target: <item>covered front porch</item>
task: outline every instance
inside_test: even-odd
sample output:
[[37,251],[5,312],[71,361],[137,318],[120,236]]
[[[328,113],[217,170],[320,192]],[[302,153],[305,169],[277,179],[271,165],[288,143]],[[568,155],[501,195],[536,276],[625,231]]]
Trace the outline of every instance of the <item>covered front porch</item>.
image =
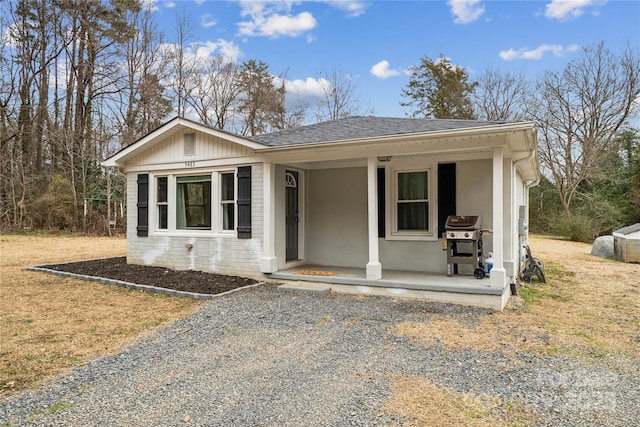
[[[494,272],[479,288],[492,287],[492,294],[500,294],[510,284],[503,263],[503,230],[512,228],[492,225],[502,223],[502,210],[510,211],[511,193],[504,194],[505,180],[511,185],[511,175],[502,173],[511,164],[505,161],[502,147],[490,147],[472,154],[458,153],[423,153],[419,155],[395,155],[389,160],[382,160],[379,156],[363,158],[317,160],[304,162],[281,162],[264,165],[265,210],[264,255],[261,261],[262,273],[279,274],[297,269],[302,265],[344,267],[352,270],[341,270],[342,276],[334,275],[330,280],[346,277],[359,277],[370,282],[394,280],[403,271],[400,281],[412,276],[412,271],[422,275],[417,283],[427,283],[439,275],[449,280],[437,285],[448,288],[458,281],[457,277],[447,278],[446,253],[439,228],[446,216],[455,214],[480,215],[484,220],[484,227],[494,229],[483,238],[487,251],[493,251]],[[428,194],[422,230],[399,230],[396,214],[399,205],[397,191],[398,179],[405,171],[422,173]],[[453,167],[453,176],[441,175],[441,164]],[[466,293],[478,293],[476,285],[463,287]],[[447,197],[454,202],[444,210],[440,209]],[[467,282],[476,280],[470,275],[460,279]],[[352,281],[341,284],[363,284]]]
[[[502,309],[506,303],[520,263],[519,248],[526,235],[526,185],[519,172],[519,166],[530,159],[529,126],[506,131],[493,128],[450,131],[442,133],[396,135],[383,138],[338,141],[329,143],[276,147],[264,152],[266,160],[263,164],[264,214],[263,256],[260,261],[261,270],[269,279],[286,282],[295,288],[331,290],[347,293],[395,295]],[[485,251],[493,254],[493,269],[489,278],[475,279],[467,265],[461,266],[460,276],[447,277],[447,259],[443,224],[448,215],[476,215],[481,218],[482,229],[491,230],[482,237]]]
[[310,265],[301,265],[269,274],[269,279],[281,283],[281,289],[324,293],[331,290],[340,293],[389,296],[424,299],[436,301],[477,306],[502,310],[510,294],[510,287],[499,288],[490,286],[490,278],[479,280],[470,275],[456,275],[449,277],[445,274],[384,269],[380,279],[367,279],[366,268]]

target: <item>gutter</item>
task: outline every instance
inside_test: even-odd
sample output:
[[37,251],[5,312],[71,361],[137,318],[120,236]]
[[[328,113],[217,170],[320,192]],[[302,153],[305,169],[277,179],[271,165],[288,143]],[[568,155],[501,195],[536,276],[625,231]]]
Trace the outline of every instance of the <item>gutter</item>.
[[[526,133],[527,149],[528,155],[524,157],[513,162],[515,168],[521,163],[532,161],[537,155],[537,151],[536,147],[533,147],[531,141],[532,137],[529,131]],[[525,187],[526,185],[527,190],[532,187],[539,185],[540,180],[540,176],[538,171],[538,178],[535,180],[525,182]]]

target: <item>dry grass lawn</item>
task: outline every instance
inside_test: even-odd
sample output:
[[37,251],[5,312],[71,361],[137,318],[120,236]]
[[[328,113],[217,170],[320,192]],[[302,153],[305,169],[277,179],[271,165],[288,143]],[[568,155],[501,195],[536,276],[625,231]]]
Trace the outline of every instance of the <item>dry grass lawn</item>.
[[[114,353],[140,335],[160,324],[193,312],[202,302],[144,293],[36,273],[21,271],[23,267],[37,264],[122,255],[125,251],[125,240],[120,238],[22,236],[0,236],[0,330],[2,337],[0,352],[0,393],[30,386],[93,356]],[[640,346],[640,266],[590,256],[591,245],[532,235],[530,243],[533,255],[545,263],[547,282],[519,287],[524,305],[508,308],[504,312],[488,314],[472,324],[463,323],[456,317],[430,314],[422,321],[406,322],[391,326],[393,332],[426,345],[440,345],[453,349],[464,348],[509,354],[561,355],[589,360],[605,360],[612,368],[637,371]],[[422,378],[396,377],[393,396],[385,410],[414,419],[414,425],[449,426],[527,425],[535,419],[535,415],[517,403],[458,393]]]
[[[640,265],[623,263],[591,256],[591,245],[533,235],[530,239],[532,255],[544,262],[547,282],[521,286],[519,292],[525,304],[483,317],[473,324],[463,324],[455,317],[431,315],[423,321],[406,322],[392,326],[394,332],[426,345],[440,345],[452,349],[470,349],[507,354],[523,353],[541,356],[557,355],[589,361],[605,361],[611,368],[638,372],[640,349]],[[487,425],[528,425],[533,420],[524,408],[519,408],[512,402],[488,402],[492,404],[516,410],[504,411],[500,418],[486,411],[487,402],[471,396],[457,394],[420,378],[402,378],[396,382],[394,398],[389,402],[388,409],[416,420],[416,425],[421,425],[426,419],[428,425],[453,425],[446,420],[459,420],[458,425],[480,426]],[[440,404],[428,395],[446,397],[447,404]]]
[[498,399],[461,393],[456,392],[446,387],[439,386],[424,378],[401,376],[395,381],[394,394],[387,404],[388,409],[412,420],[406,427],[418,427],[422,426],[439,427],[461,426],[470,427],[520,426],[527,425],[539,418],[521,404],[502,401]]
[[97,355],[113,354],[142,334],[165,322],[187,315],[202,305],[201,301],[152,294],[32,272],[21,271],[23,267],[40,264],[125,255],[125,238],[75,237],[36,235],[1,235],[0,240],[0,384],[0,394],[32,386],[38,382]]
[[431,316],[426,322],[406,322],[395,326],[397,333],[429,343],[437,342],[449,348],[474,348],[479,350],[528,353],[542,355],[560,353],[571,356],[610,358],[612,363],[625,364],[625,360],[637,358],[640,352],[640,265],[624,263],[590,256],[591,245],[532,235],[530,242],[533,256],[541,259],[545,263],[546,284],[536,283],[520,287],[519,293],[524,298],[525,306],[516,310],[510,309],[481,318],[477,324],[471,325],[460,324],[456,318],[443,316]]

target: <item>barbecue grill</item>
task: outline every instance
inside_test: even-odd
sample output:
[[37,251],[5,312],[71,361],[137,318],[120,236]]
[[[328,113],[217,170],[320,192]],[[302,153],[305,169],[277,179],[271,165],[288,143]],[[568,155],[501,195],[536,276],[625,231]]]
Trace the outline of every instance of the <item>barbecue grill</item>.
[[479,279],[485,278],[485,273],[483,268],[482,227],[482,216],[458,216],[452,215],[447,217],[445,225],[445,234],[447,242],[447,275],[458,274],[458,264],[470,264],[473,268],[474,276]]

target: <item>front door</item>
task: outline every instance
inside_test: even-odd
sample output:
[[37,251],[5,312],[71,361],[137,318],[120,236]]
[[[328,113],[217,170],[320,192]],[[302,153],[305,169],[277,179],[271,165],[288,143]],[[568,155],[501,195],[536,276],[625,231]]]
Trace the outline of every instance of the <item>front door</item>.
[[298,172],[287,170],[285,172],[286,196],[286,260],[289,261],[298,259],[298,237],[299,231],[298,226],[299,222],[298,193]]

